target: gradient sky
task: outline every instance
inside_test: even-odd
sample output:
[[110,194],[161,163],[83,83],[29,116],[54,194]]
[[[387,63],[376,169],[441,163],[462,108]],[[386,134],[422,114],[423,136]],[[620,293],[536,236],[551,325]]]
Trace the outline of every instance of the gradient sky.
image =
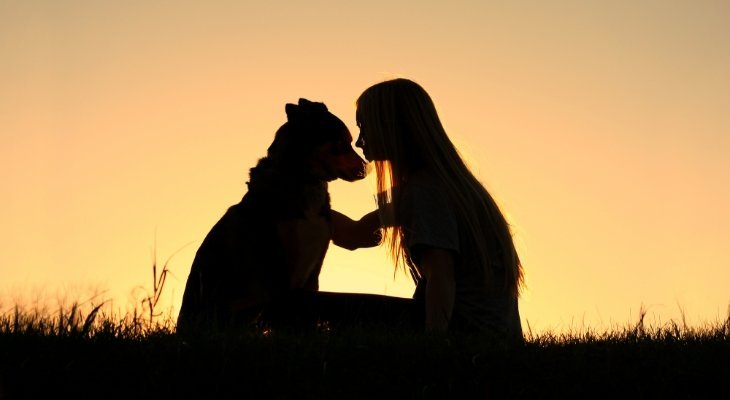
[[[87,296],[100,289],[120,307],[125,307],[135,286],[151,287],[152,248],[161,264],[169,257],[172,274],[162,299],[177,312],[192,258],[203,237],[225,210],[243,196],[249,168],[262,156],[285,117],[284,105],[301,97],[323,102],[356,133],[354,101],[365,88],[386,78],[405,77],[420,82],[432,95],[449,134],[482,182],[509,215],[529,284],[521,300],[522,327],[535,331],[609,328],[635,322],[642,304],[648,311],[648,322],[682,318],[694,326],[726,318],[730,301],[730,44],[730,1],[491,1],[413,2],[273,1],[0,1],[0,306],[4,309],[16,302]],[[321,276],[321,289],[409,296],[414,286],[404,274],[396,275],[382,248],[350,252],[332,246]],[[356,183],[335,182],[331,186],[333,207],[355,218],[374,208],[372,178]]]

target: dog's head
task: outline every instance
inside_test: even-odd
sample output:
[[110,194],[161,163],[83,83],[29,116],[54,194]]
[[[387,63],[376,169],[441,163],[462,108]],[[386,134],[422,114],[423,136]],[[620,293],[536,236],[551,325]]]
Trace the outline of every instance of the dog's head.
[[312,102],[306,99],[299,99],[298,104],[286,104],[287,122],[279,128],[273,142],[268,150],[268,158],[275,160],[278,165],[296,169],[306,168],[307,173],[321,180],[330,181],[340,178],[349,181],[363,179],[366,174],[366,163],[355,151],[352,145],[352,136],[344,123],[337,117],[328,111],[327,107],[322,103]]

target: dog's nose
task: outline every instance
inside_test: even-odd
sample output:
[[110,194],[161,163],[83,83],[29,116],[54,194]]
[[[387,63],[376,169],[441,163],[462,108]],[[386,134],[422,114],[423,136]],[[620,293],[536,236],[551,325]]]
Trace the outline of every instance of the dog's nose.
[[363,171],[362,172],[362,178],[364,178],[369,175],[372,171],[373,167],[373,164],[371,163],[366,163]]
[[358,155],[359,163],[357,170],[356,175],[358,179],[362,179],[366,177],[368,173],[368,168],[370,164],[368,163],[360,157]]

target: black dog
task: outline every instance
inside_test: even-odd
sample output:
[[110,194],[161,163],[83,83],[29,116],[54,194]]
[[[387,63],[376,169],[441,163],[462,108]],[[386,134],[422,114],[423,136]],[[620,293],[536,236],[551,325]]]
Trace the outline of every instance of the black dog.
[[221,329],[255,321],[267,307],[292,290],[317,291],[320,269],[331,238],[331,211],[327,182],[340,178],[351,182],[365,177],[365,163],[352,147],[352,136],[343,122],[328,111],[324,104],[300,99],[298,105],[286,104],[287,122],[280,127],[267,153],[250,172],[247,192],[241,202],[229,208],[208,234],[197,252],[188,277],[178,320],[178,331]]

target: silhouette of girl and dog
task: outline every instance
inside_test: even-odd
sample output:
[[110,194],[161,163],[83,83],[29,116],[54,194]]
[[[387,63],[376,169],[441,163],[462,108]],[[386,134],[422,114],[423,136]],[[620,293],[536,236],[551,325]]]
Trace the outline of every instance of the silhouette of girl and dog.
[[[330,208],[327,183],[335,179],[356,180],[365,177],[365,163],[352,148],[353,138],[343,122],[322,104],[303,99],[286,106],[287,121],[278,131],[265,157],[251,170],[248,190],[241,202],[231,207],[210,232],[197,252],[186,286],[178,322],[178,332],[185,335],[252,324],[301,329],[325,321],[330,327],[371,324],[415,331],[484,333],[506,342],[523,341],[517,300],[523,283],[523,271],[507,221],[491,195],[467,167],[445,131],[429,94],[418,84],[405,78],[380,82],[366,89],[357,99],[356,120],[360,132],[354,144],[375,167],[377,186],[377,209],[355,220]],[[416,285],[414,296],[408,299],[377,295],[318,291],[318,273],[330,242],[350,250],[385,244],[397,268],[407,268]]]

